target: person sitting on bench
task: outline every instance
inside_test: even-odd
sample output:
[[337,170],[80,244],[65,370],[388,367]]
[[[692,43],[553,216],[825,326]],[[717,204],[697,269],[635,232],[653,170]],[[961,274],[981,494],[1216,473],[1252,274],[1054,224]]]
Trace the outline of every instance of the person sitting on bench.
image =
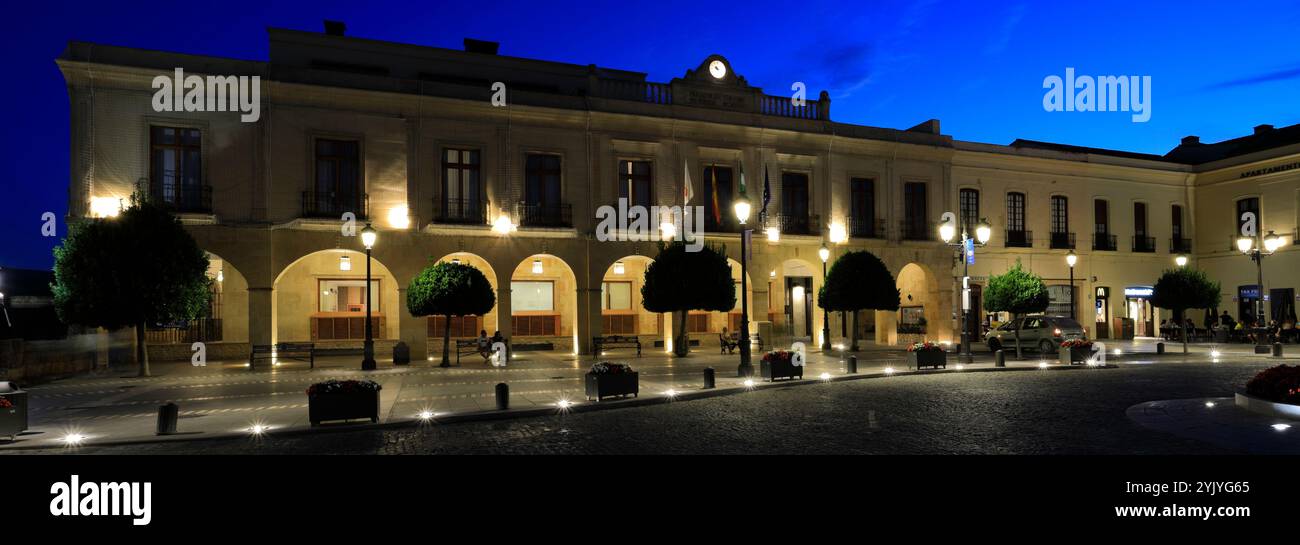
[[489,359],[491,355],[491,344],[486,334],[486,330],[481,330],[479,336],[476,340],[479,353],[483,357],[485,361]]
[[738,346],[738,342],[732,339],[727,327],[724,327],[719,335],[720,343],[722,350],[729,354],[733,353]]

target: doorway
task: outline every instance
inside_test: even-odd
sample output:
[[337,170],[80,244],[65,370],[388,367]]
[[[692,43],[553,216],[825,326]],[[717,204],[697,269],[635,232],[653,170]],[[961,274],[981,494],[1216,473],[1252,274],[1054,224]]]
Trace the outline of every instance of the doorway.
[[812,340],[812,319],[813,313],[812,304],[813,294],[811,277],[794,277],[786,276],[785,281],[786,304],[785,312],[787,321],[790,325],[791,336],[796,340]]

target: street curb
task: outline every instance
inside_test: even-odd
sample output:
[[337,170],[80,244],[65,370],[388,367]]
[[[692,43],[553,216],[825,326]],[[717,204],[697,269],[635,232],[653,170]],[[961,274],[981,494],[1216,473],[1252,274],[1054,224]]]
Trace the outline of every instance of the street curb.
[[[268,432],[262,439],[281,436],[297,436],[310,434],[406,428],[414,426],[505,420],[639,407],[742,394],[752,391],[787,388],[845,381],[961,373],[1035,371],[1060,371],[1084,369],[1118,369],[1117,365],[1057,365],[1045,367],[1022,367],[908,370],[891,373],[882,372],[833,376],[827,379],[813,378],[775,382],[762,382],[762,378],[756,378],[753,387],[741,386],[683,391],[670,398],[658,393],[651,397],[640,397],[599,402],[578,402],[565,409],[554,407],[532,407],[524,409],[491,410],[457,413],[434,417],[427,422],[411,417],[375,424],[339,424]],[[249,438],[245,433],[224,432],[208,435],[196,434],[183,437],[173,436],[165,439],[156,437],[85,443],[77,447],[54,445],[37,445],[0,447],[0,451],[65,450],[70,454],[76,454],[79,447],[85,448],[240,438]]]

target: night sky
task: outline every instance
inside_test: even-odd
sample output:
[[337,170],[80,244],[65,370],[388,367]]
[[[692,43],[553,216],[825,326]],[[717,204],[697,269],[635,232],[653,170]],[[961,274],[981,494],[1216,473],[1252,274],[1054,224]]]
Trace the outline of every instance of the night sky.
[[[50,268],[56,239],[40,237],[41,213],[66,214],[69,175],[68,96],[54,61],[69,40],[266,61],[268,27],[321,31],[323,18],[345,21],[352,36],[460,49],[462,37],[499,41],[501,54],[647,72],[652,81],[669,81],[714,52],[728,57],[737,73],[771,94],[786,94],[794,81],[804,81],[813,99],[822,88],[830,91],[836,121],[904,129],[930,118],[941,119],[943,132],[962,140],[1007,144],[1018,138],[1163,154],[1191,133],[1210,143],[1247,134],[1258,124],[1288,125],[1300,122],[1300,40],[1300,4],[1294,2],[1003,2],[981,6],[971,2],[753,2],[604,2],[575,5],[559,2],[432,2],[131,2],[128,8],[115,3],[14,2],[0,37],[4,42],[4,156],[0,198],[0,266]],[[1063,74],[1068,66],[1081,75],[1151,75],[1153,115],[1148,123],[1131,123],[1129,113],[1045,112],[1043,78]]]

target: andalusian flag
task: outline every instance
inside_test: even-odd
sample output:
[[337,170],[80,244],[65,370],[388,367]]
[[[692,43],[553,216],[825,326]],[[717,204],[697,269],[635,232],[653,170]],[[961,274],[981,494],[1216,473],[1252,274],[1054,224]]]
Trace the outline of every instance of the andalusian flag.
[[688,205],[694,195],[690,177],[689,174],[689,164],[684,160],[684,169],[685,179],[683,193],[683,205]]

